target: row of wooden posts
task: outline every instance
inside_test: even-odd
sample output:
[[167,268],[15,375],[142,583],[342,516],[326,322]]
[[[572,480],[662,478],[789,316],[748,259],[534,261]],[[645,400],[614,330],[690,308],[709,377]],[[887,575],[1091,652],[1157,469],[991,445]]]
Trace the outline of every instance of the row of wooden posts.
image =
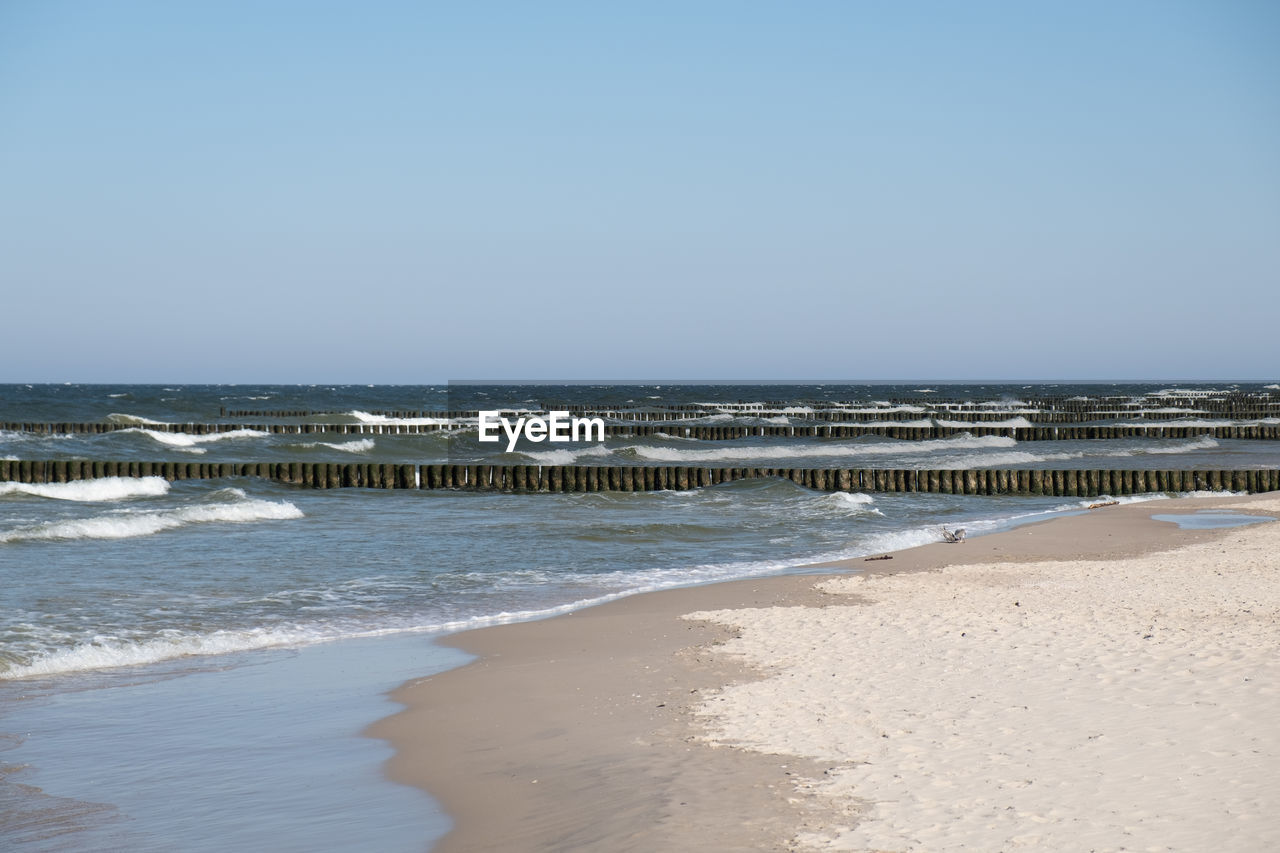
[[[1280,418],[1280,400],[1276,404],[1169,411],[1151,411],[1141,408],[1104,407],[1065,411],[1008,409],[998,410],[947,409],[929,405],[921,410],[847,411],[836,409],[821,409],[805,412],[791,412],[773,409],[745,410],[730,413],[735,417],[787,417],[795,419],[828,422],[872,423],[918,418],[935,418],[976,423],[1005,421],[1013,417],[1023,418],[1031,423],[1054,424],[1076,424],[1123,418],[1141,418],[1145,420],[1173,420],[1196,416],[1250,420]],[[557,410],[581,417],[601,417],[635,423],[685,421],[699,418],[722,416],[727,413],[719,410],[665,411],[624,410],[571,407]],[[219,413],[222,418],[290,418],[341,417],[346,413],[279,410],[223,410]],[[451,411],[383,412],[373,413],[391,419],[474,419],[479,416],[476,410],[449,410]]]
[[[1005,421],[1017,417],[1032,423],[1055,424],[1077,424],[1116,419],[1173,420],[1191,417],[1209,417],[1248,420],[1280,418],[1280,402],[1274,406],[1232,410],[1228,412],[1210,410],[1152,411],[1141,409],[1098,409],[1087,411],[1034,411],[1017,409],[972,411],[966,410],[948,410],[929,407],[920,411],[903,410],[867,411],[818,410],[800,413],[771,410],[734,412],[731,416],[767,418],[782,416],[797,420],[868,423],[924,418],[960,421],[975,423]],[[698,413],[653,413],[605,410],[570,410],[569,414],[575,416],[601,416],[624,421],[672,421],[721,416],[730,413],[714,411]]]
[[962,494],[1010,494],[1088,496],[1205,490],[1262,492],[1280,489],[1280,469],[1223,470],[999,469],[846,469],[655,466],[574,466],[287,462],[169,462],[78,460],[0,460],[0,480],[31,484],[60,483],[107,477],[162,477],[169,480],[258,477],[309,488],[457,489],[524,492],[567,492],[684,490],[744,479],[777,477],[817,491],[922,492]]
[[[875,436],[903,440],[927,440],[965,435],[1009,437],[1021,441],[1080,440],[1139,438],[1183,438],[1210,437],[1219,439],[1280,440],[1280,425],[1180,426],[1112,425],[1053,427],[1003,427],[923,425],[865,426],[762,426],[680,426],[672,427],[606,424],[605,436],[621,438],[667,435],[702,440],[729,440],[754,437],[845,438]],[[101,434],[134,429],[199,435],[224,433],[242,430],[274,434],[403,435],[432,433],[448,430],[436,424],[280,424],[175,423],[138,425],[103,422],[68,422],[46,423],[10,422],[0,424],[0,430],[46,435]]]
[[[659,403],[639,408],[651,411],[702,412],[714,413],[720,410],[773,411],[804,407],[816,410],[914,406],[951,411],[979,411],[996,408],[1034,408],[1072,412],[1115,410],[1131,411],[1151,407],[1193,409],[1228,412],[1280,406],[1280,390],[1193,395],[1103,395],[1087,397],[1056,395],[1029,395],[1018,399],[941,397],[921,394],[907,397],[881,397],[874,404],[863,400],[802,399],[721,401],[713,403],[667,404]],[[594,408],[581,402],[540,400],[538,404],[544,409],[567,410],[584,410]],[[613,409],[629,412],[633,407],[601,405],[593,407],[598,410]]]

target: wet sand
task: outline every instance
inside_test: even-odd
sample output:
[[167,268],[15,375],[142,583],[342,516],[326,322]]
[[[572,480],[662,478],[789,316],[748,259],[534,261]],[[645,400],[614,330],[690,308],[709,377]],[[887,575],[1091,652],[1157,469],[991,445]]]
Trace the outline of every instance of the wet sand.
[[[1256,716],[1280,699],[1280,673],[1269,661],[1278,638],[1274,602],[1280,554],[1266,543],[1280,536],[1280,524],[1197,532],[1149,516],[1217,506],[1280,517],[1280,495],[1150,502],[1107,507],[954,544],[937,544],[894,553],[892,560],[822,565],[813,572],[640,595],[548,620],[495,627],[456,635],[449,642],[479,657],[467,666],[406,685],[394,695],[407,709],[370,729],[397,749],[387,769],[392,779],[426,788],[457,822],[439,851],[631,850],[946,849],[954,838],[975,850],[1053,844],[1060,823],[1096,847],[1118,849],[1170,830],[1159,803],[1172,790],[1171,809],[1213,808],[1209,829],[1251,843],[1277,836],[1276,799],[1258,780],[1279,782],[1276,725]],[[1113,607],[1131,590],[1143,590],[1177,566],[1177,586],[1139,598],[1163,614],[1160,631],[1130,640]],[[1123,814],[1103,815],[1075,790],[1100,782],[1137,796]],[[1198,595],[1216,586],[1201,571],[1232,574],[1229,596],[1250,596],[1254,613],[1229,625],[1219,617],[1240,603]],[[1180,666],[1205,676],[1176,684],[1213,708],[1189,715],[1168,685]],[[1016,726],[1001,721],[1012,684],[1027,701]],[[1006,760],[1010,743],[1031,739],[1043,761]],[[979,645],[969,640],[993,627],[1019,639],[1011,645]],[[1115,658],[1117,637],[1140,646],[1141,667]],[[1228,777],[1241,781],[1235,798],[1203,795]],[[1206,751],[1224,755],[1172,766],[1159,761]],[[896,809],[885,804],[904,787],[921,798]],[[1187,668],[1178,656],[1202,651],[1212,655]],[[1049,582],[1065,574],[1078,580],[1074,591]],[[1102,591],[1098,579],[1127,577]],[[1146,770],[1122,774],[1135,760]],[[1109,688],[1118,699],[1097,702]],[[1033,678],[1053,671],[1061,680]]]

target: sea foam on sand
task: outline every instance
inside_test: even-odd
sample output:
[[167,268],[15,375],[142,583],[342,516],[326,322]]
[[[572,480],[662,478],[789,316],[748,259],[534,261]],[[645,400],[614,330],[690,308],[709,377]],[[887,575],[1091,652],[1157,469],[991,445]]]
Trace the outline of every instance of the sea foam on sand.
[[[711,620],[740,630],[722,649],[763,670],[762,680],[726,687],[699,707],[710,742],[827,762],[831,770],[811,787],[834,817],[825,828],[798,837],[800,845],[820,849],[894,851],[1001,850],[1280,850],[1280,523],[1263,523],[1227,532],[1218,540],[1134,558],[957,566],[931,572],[842,577],[824,582],[822,589],[847,598],[827,607],[779,607],[698,612],[685,618]],[[1230,507],[1280,512],[1280,500],[1266,499]]]

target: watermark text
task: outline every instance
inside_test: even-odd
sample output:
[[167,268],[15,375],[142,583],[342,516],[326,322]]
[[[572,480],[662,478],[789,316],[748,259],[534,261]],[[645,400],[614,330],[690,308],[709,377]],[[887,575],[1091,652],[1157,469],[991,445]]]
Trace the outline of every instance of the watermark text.
[[530,442],[538,443],[545,440],[554,443],[589,441],[605,441],[605,426],[602,418],[571,417],[568,411],[551,411],[546,418],[541,416],[519,417],[514,421],[504,416],[497,410],[483,410],[478,412],[478,430],[480,442],[500,442],[504,433],[507,439],[507,452],[513,452],[521,435]]

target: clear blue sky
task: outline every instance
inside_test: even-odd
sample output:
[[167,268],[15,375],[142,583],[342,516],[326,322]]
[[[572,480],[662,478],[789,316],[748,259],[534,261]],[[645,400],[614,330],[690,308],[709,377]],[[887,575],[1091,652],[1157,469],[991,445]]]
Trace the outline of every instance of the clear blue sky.
[[438,382],[452,378],[1267,378],[1280,376],[1280,4],[1272,2],[644,2],[81,2],[0,0],[0,381]]

